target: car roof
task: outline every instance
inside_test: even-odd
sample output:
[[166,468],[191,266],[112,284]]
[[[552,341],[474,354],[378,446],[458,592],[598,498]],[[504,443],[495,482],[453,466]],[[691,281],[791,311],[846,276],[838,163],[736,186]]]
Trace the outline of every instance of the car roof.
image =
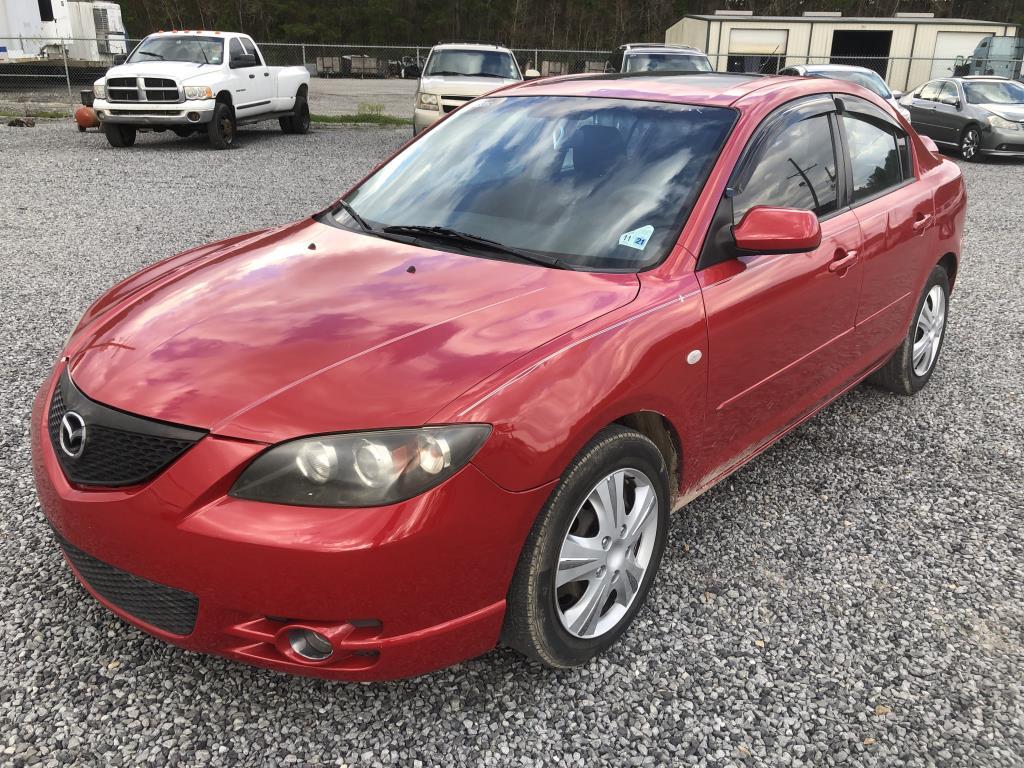
[[801,69],[808,72],[838,72],[836,71],[858,72],[870,74],[878,74],[870,68],[860,66],[839,64],[804,64],[786,68]]
[[159,30],[146,36],[149,37],[159,36],[190,35],[217,36],[222,37],[243,36],[250,37],[245,33],[216,31],[212,30]]
[[692,46],[661,44],[628,44],[620,47],[626,53],[640,52],[643,53],[676,53],[704,55],[702,51]]
[[[604,97],[682,103],[695,105],[724,106],[730,105],[752,92],[772,85],[792,87],[793,78],[739,73],[712,72],[708,73],[625,73],[572,75],[532,80],[497,91],[501,96],[515,91],[518,95],[548,95]],[[822,86],[821,91],[826,92],[828,87]]]
[[495,44],[485,43],[439,43],[432,47],[435,50],[492,50],[512,53],[509,48]]

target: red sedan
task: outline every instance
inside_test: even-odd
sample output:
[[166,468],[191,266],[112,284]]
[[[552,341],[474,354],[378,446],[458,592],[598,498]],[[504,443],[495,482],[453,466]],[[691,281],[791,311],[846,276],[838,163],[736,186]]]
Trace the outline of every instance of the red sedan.
[[158,263],[113,288],[86,312],[37,398],[32,422],[35,476],[42,507],[74,573],[94,596],[122,618],[176,645],[295,673],[363,680],[415,675],[483,653],[500,641],[552,666],[580,665],[622,635],[646,600],[665,547],[670,515],[866,377],[905,396],[926,385],[939,358],[961,246],[966,194],[958,167],[934,152],[885,101],[848,82],[712,74],[681,76],[588,76],[525,82],[470,103],[400,150],[328,210],[301,222],[200,247]]

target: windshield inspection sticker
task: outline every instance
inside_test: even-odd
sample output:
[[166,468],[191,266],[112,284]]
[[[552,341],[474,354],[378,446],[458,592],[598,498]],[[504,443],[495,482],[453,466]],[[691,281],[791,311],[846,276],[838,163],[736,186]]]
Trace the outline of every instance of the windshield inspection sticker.
[[621,235],[619,239],[619,244],[632,248],[640,250],[644,250],[654,231],[654,226],[647,225]]

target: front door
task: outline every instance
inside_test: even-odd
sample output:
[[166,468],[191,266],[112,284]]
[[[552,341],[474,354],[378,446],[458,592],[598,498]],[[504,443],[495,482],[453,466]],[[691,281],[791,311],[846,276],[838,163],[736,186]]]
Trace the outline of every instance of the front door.
[[814,252],[793,254],[750,254],[727,259],[699,271],[709,333],[708,413],[705,445],[712,472],[740,461],[849,381],[858,355],[854,331],[862,271],[856,257],[861,245],[861,231],[856,216],[845,207],[845,175],[837,162],[838,126],[832,99],[819,97],[766,120],[768,137],[755,135],[750,147],[761,146],[739,166],[730,187],[734,224],[755,204],[811,210],[818,214],[823,238]]

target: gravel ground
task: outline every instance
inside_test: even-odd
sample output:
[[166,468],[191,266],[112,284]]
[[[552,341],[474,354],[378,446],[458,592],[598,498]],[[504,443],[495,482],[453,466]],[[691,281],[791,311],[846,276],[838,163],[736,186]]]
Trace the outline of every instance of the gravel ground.
[[603,758],[618,765],[1024,765],[1024,553],[1018,516],[1024,507],[1020,304],[1024,281],[1020,244],[1024,199],[1020,165],[1003,161],[965,167],[971,199],[965,254],[943,359],[927,390],[908,400],[862,386],[676,517],[659,580],[635,626],[615,648],[586,668],[557,672],[534,667],[504,650],[416,680],[362,686],[295,678],[173,649],[112,617],[74,583],[40,515],[29,473],[28,416],[31,399],[77,317],[101,290],[142,266],[196,243],[298,218],[329,201],[408,135],[407,129],[326,128],[302,138],[259,129],[245,131],[237,151],[217,153],[196,142],[144,135],[135,151],[113,151],[98,134],[77,135],[64,124],[46,123],[34,129],[0,129],[5,188],[0,205],[3,357],[0,361],[0,486],[0,763],[101,765],[450,764],[590,765]]

